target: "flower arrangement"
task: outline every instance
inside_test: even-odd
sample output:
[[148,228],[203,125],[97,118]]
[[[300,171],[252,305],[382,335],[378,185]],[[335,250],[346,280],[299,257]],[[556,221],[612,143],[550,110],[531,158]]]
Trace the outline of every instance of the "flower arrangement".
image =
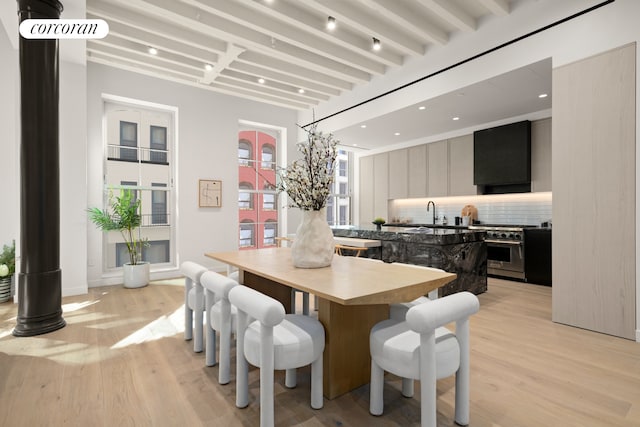
[[6,245],[3,246],[3,250],[0,254],[0,277],[11,277],[15,272],[15,241],[10,246]]
[[305,210],[319,211],[326,206],[327,200],[331,192],[331,188],[334,178],[335,161],[337,156],[337,145],[339,141],[335,140],[332,134],[324,134],[316,129],[316,125],[312,125],[307,131],[307,142],[297,144],[298,151],[302,154],[302,157],[278,172],[279,180],[276,190],[286,192],[291,200],[290,207],[295,207]]

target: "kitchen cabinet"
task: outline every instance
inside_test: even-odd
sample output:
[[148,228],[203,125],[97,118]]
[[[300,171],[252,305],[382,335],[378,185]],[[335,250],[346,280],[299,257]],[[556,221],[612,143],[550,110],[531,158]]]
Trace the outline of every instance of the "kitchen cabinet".
[[418,198],[427,197],[427,144],[411,147],[407,149],[408,153],[408,198]]
[[473,135],[469,134],[461,137],[453,138],[448,140],[449,148],[449,195],[453,196],[476,195],[477,191],[476,187],[473,183],[473,165],[474,154]]
[[408,149],[403,149],[401,150],[396,150],[389,152],[389,180],[388,195],[389,199],[399,199],[408,197]]
[[448,195],[448,174],[449,162],[448,141],[444,140],[427,144],[427,178],[427,193],[428,197],[439,197]]
[[551,286],[552,282],[552,234],[551,229],[525,228],[524,232],[525,278],[527,282],[534,284]]
[[534,120],[531,124],[531,192],[538,192],[551,191],[551,179],[552,159],[551,154],[552,146],[551,131],[552,127],[551,118],[535,121]]
[[374,195],[375,191],[374,186],[374,160],[373,156],[368,156],[366,157],[361,157],[359,163],[359,192],[358,196],[359,202],[359,224],[366,224],[365,220],[370,221],[375,218],[374,211]]
[[[553,269],[552,320],[557,322],[633,340],[636,339],[636,235],[634,231],[637,223],[636,208],[636,44],[632,43],[607,52],[553,69],[552,177],[553,183]],[[612,214],[616,223],[622,226],[612,226]]]
[[373,156],[373,181],[374,185],[373,204],[373,216],[367,218],[363,218],[365,222],[361,223],[369,223],[376,217],[388,218],[387,212],[389,195],[388,190],[389,173],[388,164],[388,153],[381,153]]

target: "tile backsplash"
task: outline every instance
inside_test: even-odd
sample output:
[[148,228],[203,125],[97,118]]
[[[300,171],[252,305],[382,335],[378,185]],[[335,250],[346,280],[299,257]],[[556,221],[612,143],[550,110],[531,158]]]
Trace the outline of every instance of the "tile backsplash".
[[466,205],[474,205],[478,211],[478,220],[482,223],[488,224],[539,225],[543,222],[552,220],[552,192],[541,192],[539,193],[527,193],[492,195],[465,196],[390,200],[388,208],[388,223],[395,219],[403,222],[431,224],[432,220],[432,211],[427,212],[427,203],[432,200],[436,205],[436,223],[442,223],[442,217],[446,216],[449,225],[453,225],[456,216],[461,216],[462,208]]

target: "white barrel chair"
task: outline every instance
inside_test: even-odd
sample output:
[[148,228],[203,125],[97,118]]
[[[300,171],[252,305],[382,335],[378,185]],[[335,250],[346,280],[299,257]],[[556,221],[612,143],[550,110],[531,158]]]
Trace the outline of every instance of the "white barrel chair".
[[[430,292],[429,292],[428,296],[422,296],[414,300],[409,302],[392,304],[390,306],[390,318],[400,320],[404,320],[409,309],[414,306],[420,304],[433,300],[438,299],[438,289],[436,289]],[[397,263],[402,265],[424,270],[440,272],[444,272],[444,270],[435,268],[418,265],[411,264]]]
[[[421,392],[421,426],[436,427],[436,380],[456,374],[455,405],[455,422],[460,425],[469,425],[469,317],[479,311],[479,302],[476,296],[469,292],[460,292],[423,304],[415,305],[408,310],[406,320],[390,319],[380,322],[373,327],[370,334],[370,350],[372,358],[370,392],[370,414],[381,415],[383,410],[384,371],[390,372],[400,377],[420,380]],[[455,321],[456,325],[455,334],[442,326]]]
[[[229,300],[238,310],[236,351],[236,406],[242,408],[248,406],[248,363],[260,368],[260,426],[265,427],[274,426],[274,369],[286,371],[285,385],[290,388],[296,386],[296,368],[311,364],[311,407],[315,409],[323,408],[323,354],[325,343],[325,332],[321,322],[309,316],[290,314],[285,314],[284,306],[278,301],[251,288],[240,285],[233,288],[229,293]],[[249,317],[256,319],[249,324]]]
[[[200,282],[201,276],[207,271],[207,268],[194,262],[186,261],[181,264],[180,271],[185,277],[185,287],[184,292],[185,300],[184,304],[185,318],[185,329],[184,334],[185,340],[194,340],[194,352],[203,352],[203,318],[205,306],[205,301],[204,292]],[[194,322],[195,324],[195,338],[193,332]]]
[[219,367],[219,384],[227,384],[230,380],[230,364],[231,334],[236,331],[236,308],[232,306],[227,296],[232,288],[239,285],[237,281],[212,271],[207,271],[201,277],[200,281],[205,291],[205,304],[207,316],[207,328],[205,353],[206,366],[214,366],[216,363],[216,331],[220,333],[219,358],[220,362]]

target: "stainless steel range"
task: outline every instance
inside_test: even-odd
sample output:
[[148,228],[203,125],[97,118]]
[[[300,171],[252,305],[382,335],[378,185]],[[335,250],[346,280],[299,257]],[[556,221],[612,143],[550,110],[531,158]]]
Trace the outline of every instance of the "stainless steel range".
[[486,231],[487,235],[485,241],[487,244],[487,273],[491,275],[501,276],[525,280],[525,271],[524,228],[533,226],[515,225],[483,225],[477,225],[469,226],[469,229],[481,230]]

